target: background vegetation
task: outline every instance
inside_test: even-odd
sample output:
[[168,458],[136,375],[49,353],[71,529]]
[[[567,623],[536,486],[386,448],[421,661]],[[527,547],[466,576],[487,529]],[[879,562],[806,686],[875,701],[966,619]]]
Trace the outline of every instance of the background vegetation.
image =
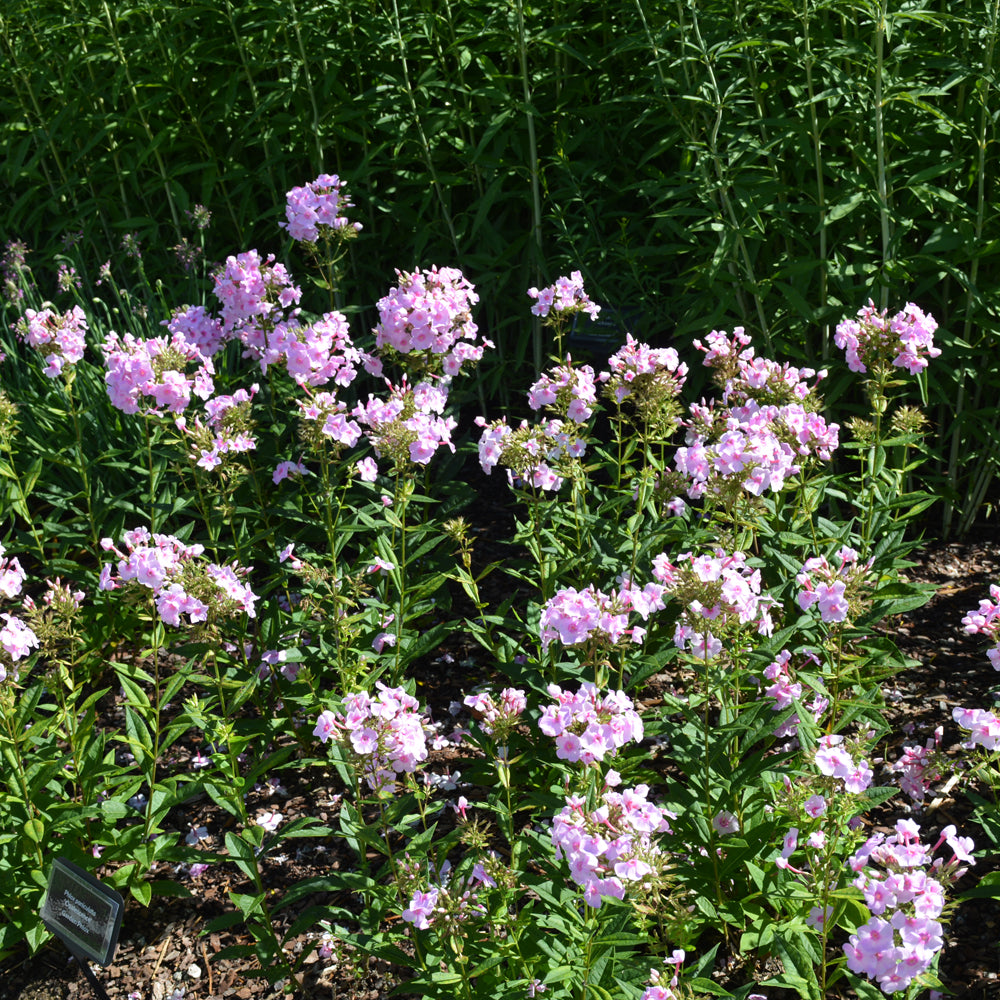
[[[941,527],[966,529],[986,498],[999,456],[998,275],[995,50],[999,1],[783,0],[619,3],[446,0],[260,0],[31,3],[1,0],[0,51],[7,71],[0,86],[0,176],[5,204],[0,237],[27,241],[39,261],[68,233],[83,233],[77,248],[95,268],[118,253],[126,233],[138,234],[150,275],[177,273],[170,252],[194,231],[184,213],[200,202],[213,211],[208,257],[218,259],[252,246],[277,251],[275,219],[287,190],[327,170],[347,179],[365,229],[350,251],[348,286],[351,303],[373,303],[393,282],[384,265],[456,264],[465,270],[483,295],[479,322],[500,345],[500,362],[483,376],[486,397],[542,361],[541,330],[523,328],[524,290],[579,267],[612,322],[660,344],[742,324],[767,348],[818,362],[827,356],[835,323],[869,299],[896,308],[909,298],[938,317],[944,357],[932,370],[926,391],[934,426],[935,477],[947,497]],[[828,400],[851,389],[828,386]]]

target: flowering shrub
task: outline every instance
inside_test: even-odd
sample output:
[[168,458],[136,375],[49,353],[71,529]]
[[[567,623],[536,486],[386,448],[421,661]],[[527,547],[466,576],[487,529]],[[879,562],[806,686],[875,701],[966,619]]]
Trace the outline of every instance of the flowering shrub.
[[[18,301],[21,362],[65,378],[44,384],[74,428],[73,480],[57,509],[71,540],[52,539],[33,522],[27,500],[37,483],[59,475],[17,456],[16,407],[0,397],[0,432],[12,509],[25,529],[0,553],[0,595],[13,602],[26,586],[17,539],[35,543],[31,558],[79,571],[0,617],[0,744],[7,767],[0,788],[0,871],[13,873],[9,929],[0,928],[0,947],[44,941],[32,876],[58,848],[148,904],[153,868],[204,878],[206,864],[231,864],[245,883],[230,899],[254,936],[243,952],[290,992],[310,951],[292,953],[279,923],[284,910],[297,933],[315,926],[321,957],[343,944],[408,966],[424,996],[718,996],[707,937],[781,957],[767,985],[817,996],[870,977],[886,993],[933,985],[952,888],[972,858],[967,838],[900,819],[892,836],[862,840],[862,817],[898,792],[875,783],[885,723],[877,680],[894,653],[872,626],[922,597],[899,578],[907,524],[928,498],[901,492],[907,472],[890,467],[881,435],[894,366],[916,373],[934,356],[932,319],[910,304],[893,319],[869,307],[837,330],[850,369],[871,373],[874,422],[848,426],[864,459],[856,476],[830,467],[842,438],[819,393],[825,373],[759,356],[744,330],[713,331],[697,345],[716,395],[686,405],[684,349],[627,341],[607,359],[575,360],[561,350],[570,323],[598,316],[579,271],[528,293],[557,353],[525,390],[532,420],[477,417],[477,445],[464,442],[452,386],[494,346],[479,333],[474,284],[455,266],[398,271],[369,335],[354,333],[336,305],[337,264],[356,230],[342,180],[327,174],[289,192],[283,229],[323,274],[312,287],[331,299],[317,309],[288,266],[253,249],[230,255],[213,276],[215,306],[182,306],[114,334],[99,315]],[[460,461],[476,452],[483,472],[506,468],[516,526],[509,557],[481,565]],[[307,779],[321,766],[338,786],[325,818],[297,817],[245,794],[293,767]],[[346,862],[277,896],[269,882],[270,853],[297,837],[340,844]],[[422,705],[415,683],[461,643],[470,685],[447,714]],[[917,803],[944,774],[934,742],[909,746],[883,772]],[[218,854],[184,808],[204,794],[230,817]],[[998,720],[981,709],[959,709],[954,718],[981,751],[996,751]],[[996,643],[995,592],[963,624]],[[103,695],[117,699],[124,726],[104,733],[92,705]],[[667,972],[639,982],[649,953],[670,953]],[[490,572],[510,576],[486,596],[480,586]],[[834,521],[828,499],[858,508]],[[120,497],[92,469],[122,478]],[[900,408],[902,422],[915,442],[919,423]],[[509,678],[496,696],[476,682]]]

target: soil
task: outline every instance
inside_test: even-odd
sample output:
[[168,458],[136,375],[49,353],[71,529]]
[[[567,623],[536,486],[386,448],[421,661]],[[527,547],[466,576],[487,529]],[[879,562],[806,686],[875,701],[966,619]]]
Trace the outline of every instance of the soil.
[[[984,528],[963,542],[925,544],[914,556],[909,579],[933,583],[938,590],[929,603],[890,624],[898,646],[918,663],[889,682],[890,721],[896,733],[886,757],[895,761],[908,737],[922,742],[938,725],[943,728],[942,746],[959,767],[961,734],[951,718],[954,706],[991,708],[991,692],[999,680],[985,656],[983,638],[963,634],[961,620],[1000,578],[1000,532]],[[143,1000],[166,1000],[181,986],[186,1000],[270,998],[281,995],[252,974],[250,959],[212,959],[225,945],[252,943],[241,925],[226,931],[202,934],[206,922],[232,909],[227,891],[241,888],[238,875],[230,865],[216,865],[195,880],[183,872],[157,872],[158,878],[177,877],[194,891],[190,898],[155,897],[147,909],[129,899],[117,954],[110,968],[92,967],[101,988],[111,1000],[124,1000],[136,990]],[[991,899],[970,899],[959,903],[948,929],[938,973],[949,991],[960,997],[1000,998],[1000,903]],[[407,970],[337,949],[326,959],[312,952],[297,997],[379,1000],[406,982]],[[99,996],[58,941],[32,957],[20,954],[0,965],[0,1000],[47,1000]],[[1000,851],[973,821],[961,773],[946,774],[916,818],[934,829],[952,823],[976,841],[978,865],[959,887],[969,889],[987,871],[1000,870]],[[322,818],[334,809],[339,787],[335,774],[320,767],[308,772],[285,771],[284,786],[258,788],[251,808],[281,811],[286,821],[303,814]],[[468,692],[471,677],[465,648],[442,650],[418,677],[419,696],[430,705],[434,719],[449,719],[449,704]],[[265,875],[268,888],[277,890],[350,861],[334,842],[292,841],[286,855],[270,858]],[[207,800],[189,805],[177,828],[205,826],[208,846],[220,848],[228,816]],[[433,770],[447,774],[450,751],[441,748],[432,755]],[[295,938],[295,948],[308,947],[316,934],[307,932]],[[747,982],[744,969],[732,982]],[[508,516],[496,508],[497,519]]]

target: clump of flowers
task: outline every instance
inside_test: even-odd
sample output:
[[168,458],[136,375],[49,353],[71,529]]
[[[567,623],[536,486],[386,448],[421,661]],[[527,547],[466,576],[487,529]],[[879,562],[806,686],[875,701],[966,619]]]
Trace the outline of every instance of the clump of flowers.
[[844,350],[850,371],[865,373],[870,369],[886,372],[890,365],[904,369],[915,375],[927,367],[929,358],[937,358],[942,352],[933,345],[933,335],[938,325],[935,319],[910,302],[890,319],[887,310],[877,310],[870,299],[868,304],[859,310],[855,319],[845,319],[837,327],[834,339],[836,345]]
[[189,438],[191,460],[199,467],[211,471],[224,463],[227,458],[252,450],[256,447],[254,432],[255,425],[251,414],[252,400],[259,387],[254,383],[249,391],[241,388],[231,395],[221,395],[205,400],[205,421],[198,417],[190,421],[182,416],[177,417],[175,423],[179,431]]
[[805,611],[816,605],[824,622],[835,623],[846,621],[852,613],[857,613],[862,603],[860,596],[873,563],[872,559],[862,562],[857,551],[844,545],[837,553],[838,566],[835,570],[824,556],[810,558],[805,563],[802,570],[796,577],[796,581],[802,589],[797,598],[800,607]]
[[965,632],[970,635],[979,634],[984,635],[995,644],[987,651],[987,655],[995,670],[1000,671],[1000,585],[994,584],[990,586],[990,600],[982,599],[977,610],[967,612],[962,621]]
[[899,759],[889,766],[890,773],[900,774],[900,788],[915,803],[923,802],[933,783],[940,780],[942,776],[941,740],[943,735],[943,727],[937,726],[932,737],[927,738],[922,745],[911,741],[905,745]]
[[192,395],[206,400],[214,391],[214,367],[212,361],[182,332],[171,333],[170,338],[160,337],[143,340],[126,333],[123,337],[112,331],[108,334],[103,346],[106,369],[105,382],[110,400],[116,408],[127,414],[143,413],[153,414],[165,411],[176,414],[182,413],[190,403]]
[[276,263],[273,253],[264,258],[254,249],[229,258],[214,277],[215,294],[220,303],[223,326],[227,336],[237,338],[245,345],[243,355],[268,364],[276,362],[278,353],[269,342],[269,334],[282,323],[294,320],[298,313],[297,304],[301,297],[301,289],[293,283],[290,274],[282,264]]
[[609,691],[602,696],[593,682],[583,682],[577,692],[565,691],[554,683],[547,686],[547,693],[556,701],[544,709],[538,724],[542,733],[555,739],[558,758],[572,763],[581,762],[588,765],[614,756],[628,742],[641,742],[644,735],[643,723],[632,702],[621,690]]
[[[379,321],[374,330],[377,351],[383,355],[414,355],[407,360],[410,368],[417,364],[422,373],[456,376],[467,366],[473,366],[481,359],[484,349],[493,345],[489,339],[476,343],[478,328],[472,318],[472,309],[480,299],[471,282],[457,268],[433,268],[411,272],[396,271],[399,284],[377,303]],[[381,361],[373,357],[369,366],[376,375],[381,375]]]
[[31,268],[27,265],[26,258],[30,250],[23,241],[15,240],[9,240],[5,245],[3,253],[0,257],[0,277],[3,281],[3,293],[8,302],[15,305],[24,299],[26,289],[34,286]]
[[545,407],[557,415],[574,423],[582,424],[591,418],[597,399],[597,381],[593,368],[588,365],[574,367],[569,357],[565,363],[552,369],[533,384],[528,394],[529,405],[534,411]]
[[681,409],[677,399],[687,378],[688,365],[680,362],[676,350],[672,348],[655,349],[634,339],[631,334],[627,334],[626,344],[607,361],[609,370],[600,374],[599,379],[604,385],[604,394],[614,402],[620,414],[623,403],[627,402],[652,435],[661,439],[668,439],[679,426]]
[[814,757],[814,763],[821,774],[840,780],[845,791],[855,794],[860,794],[871,785],[873,778],[873,771],[870,764],[863,756],[856,761],[845,742],[844,736],[837,734],[828,734],[820,737]]
[[483,731],[501,743],[505,742],[511,731],[518,725],[521,715],[526,709],[526,696],[523,690],[512,688],[504,688],[499,695],[499,702],[495,702],[490,692],[481,692],[464,697],[464,704],[471,709]]
[[528,289],[527,295],[536,302],[530,309],[534,315],[545,318],[553,314],[557,317],[568,317],[577,313],[587,313],[594,321],[600,312],[600,307],[591,300],[584,288],[581,271],[572,271],[569,277],[563,276],[559,277],[554,284],[541,289],[533,287]]
[[401,688],[389,688],[381,682],[375,682],[378,692],[374,698],[362,690],[344,698],[342,714],[326,710],[319,717],[313,733],[324,743],[332,737],[345,748],[358,771],[373,791],[380,792],[391,787],[399,774],[414,772],[419,764],[427,758],[427,748],[425,735],[426,717],[420,710],[418,701]]
[[[940,919],[945,909],[945,890],[965,873],[965,865],[974,863],[971,853],[973,844],[970,838],[957,836],[954,825],[944,829],[934,847],[921,843],[919,826],[911,819],[897,820],[894,835],[873,834],[850,859],[850,866],[857,875],[853,883],[862,894],[871,916],[843,945],[849,970],[877,982],[885,994],[902,991],[929,968],[943,945],[943,927]],[[932,859],[932,854],[946,842],[951,852],[950,860]]]
[[84,313],[79,306],[75,306],[61,315],[48,308],[39,311],[27,309],[23,317],[13,324],[14,331],[22,340],[44,357],[46,363],[43,373],[50,378],[57,378],[67,365],[75,364],[83,358],[86,347],[86,333],[88,326]]
[[201,560],[205,548],[199,544],[189,545],[173,536],[150,532],[145,526],[126,531],[122,539],[123,551],[109,538],[102,539],[101,548],[118,556],[117,568],[108,563],[102,567],[99,586],[104,591],[122,588],[136,595],[151,591],[160,618],[167,624],[177,626],[243,615],[254,617],[257,597],[244,582],[253,567],[241,567],[236,564],[220,565]]
[[[633,589],[626,586],[608,596],[592,586],[582,589],[563,588],[547,601],[542,610],[540,622],[540,636],[543,649],[547,649],[553,640],[558,638],[563,645],[570,647],[585,644],[609,647],[624,641],[641,642],[645,635],[645,628],[628,626],[629,610],[638,609],[645,620],[653,609],[662,609],[663,604],[658,595],[638,590],[633,597]],[[652,584],[654,591],[663,591],[656,584]]]
[[422,930],[433,928],[448,934],[457,932],[460,926],[485,914],[487,909],[478,901],[481,888],[494,888],[498,883],[482,863],[476,863],[465,876],[456,873],[449,862],[445,861],[438,872],[432,872],[430,883],[418,863],[411,861],[408,857],[400,867],[399,886],[404,897],[410,896],[409,905],[400,913],[403,920]]
[[458,423],[452,416],[441,416],[447,396],[445,386],[423,382],[411,387],[405,379],[399,386],[389,385],[390,395],[388,399],[380,399],[370,395],[367,403],[357,405],[350,413],[366,429],[366,434],[378,457],[386,457],[399,467],[409,463],[427,465],[439,447],[446,447],[455,452],[451,436]]
[[[782,650],[764,670],[764,679],[772,682],[762,690],[763,696],[773,701],[772,710],[776,712],[785,711],[803,696],[803,684],[795,680],[793,671],[790,665],[792,654],[787,650]],[[781,723],[773,732],[777,738],[795,737],[802,722],[799,712],[795,712]],[[820,695],[815,695],[809,705],[801,707],[810,723],[814,723],[821,717],[828,707],[828,699]]]
[[290,323],[279,325],[270,339],[271,352],[276,352],[283,358],[287,371],[298,385],[320,386],[332,381],[341,388],[351,384],[357,376],[357,366],[362,360],[361,353],[354,347],[349,334],[347,319],[342,313],[334,311],[324,314],[320,320],[308,325]]
[[299,434],[302,442],[318,452],[329,445],[331,441],[341,446],[353,447],[363,434],[360,425],[350,418],[346,404],[338,400],[334,393],[324,391],[310,394],[307,398],[297,401],[300,413],[300,425]]
[[336,175],[322,174],[306,185],[293,187],[286,195],[286,222],[278,222],[279,227],[287,231],[292,240],[315,244],[321,239],[328,239],[333,236],[344,237],[353,236],[363,228],[358,222],[350,222],[344,213],[352,206],[349,196],[344,192],[345,182]]
[[[578,795],[567,796],[565,807],[554,817],[551,835],[557,859],[566,858],[572,880],[583,889],[585,903],[594,908],[600,908],[604,897],[624,898],[627,886],[653,890],[662,884],[670,859],[655,842],[655,834],[670,832],[669,812],[648,800],[649,786],[641,785],[618,792],[606,784],[595,808],[588,808],[586,800]],[[613,771],[607,776],[616,783],[621,780]]]
[[483,417],[476,417],[476,424],[484,429],[478,445],[481,467],[487,475],[499,464],[506,466],[510,484],[526,483],[536,489],[554,492],[560,490],[566,476],[571,474],[572,463],[577,462],[585,453],[586,441],[578,435],[578,426],[555,418],[531,427],[525,420],[516,429],[509,426],[504,417],[488,424]]
[[981,709],[973,709],[957,707],[953,711],[953,719],[959,727],[969,731],[969,739],[962,745],[970,750],[976,746],[982,746],[985,750],[994,751],[1000,748],[1000,721],[994,713]]
[[[30,654],[31,650],[39,648],[39,640],[32,628],[15,615],[4,613],[0,615],[3,624],[0,628],[0,649],[5,655],[0,658],[0,683],[10,676],[16,679],[18,675],[16,663]],[[8,558],[4,546],[0,543],[0,593],[9,598],[17,597],[21,592],[26,575],[17,557]]]
[[683,608],[675,630],[674,644],[703,660],[719,657],[723,650],[723,636],[736,634],[743,626],[754,626],[759,635],[770,635],[774,627],[770,612],[773,600],[762,594],[760,572],[748,566],[746,554],[738,551],[731,554],[717,548],[713,553],[696,556],[690,552],[680,554],[675,565],[663,552],[654,559],[653,576]]
[[[782,489],[787,479],[801,472],[803,461],[811,457],[826,461],[839,444],[839,426],[827,423],[818,411],[821,402],[814,389],[825,373],[799,369],[754,356],[751,340],[740,327],[735,329],[731,338],[723,332],[713,331],[707,339],[707,346],[694,342],[706,353],[704,364],[716,370],[716,380],[722,390],[722,406],[691,404],[684,447],[676,449],[675,469],[690,481],[686,492],[692,500],[707,495],[721,501],[735,501],[745,494],[757,496]],[[807,380],[816,376],[816,384],[810,385]]]
[[224,347],[227,337],[222,322],[207,311],[204,306],[184,306],[174,310],[170,318],[161,322],[172,335],[179,335],[196,347],[205,358],[211,358]]
[[[658,969],[651,969],[648,979],[649,984],[639,1000],[678,1000],[683,995],[678,993],[680,974],[686,954],[683,949],[675,949],[668,958],[664,958],[664,965],[674,967],[668,982],[663,981],[662,975]],[[759,999],[759,995],[751,995],[747,1000]]]

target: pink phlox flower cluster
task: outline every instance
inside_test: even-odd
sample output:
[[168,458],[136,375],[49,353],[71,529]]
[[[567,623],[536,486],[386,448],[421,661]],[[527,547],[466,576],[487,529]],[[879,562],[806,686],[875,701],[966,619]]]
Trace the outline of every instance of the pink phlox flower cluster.
[[100,590],[114,590],[131,583],[151,590],[158,613],[166,624],[177,626],[206,621],[210,612],[227,617],[244,614],[254,618],[256,596],[243,581],[251,570],[234,564],[227,566],[200,562],[205,548],[199,544],[187,545],[174,536],[151,532],[143,526],[126,532],[123,537],[124,552],[118,549],[111,538],[101,539],[102,548],[118,556],[117,576],[110,563],[102,567],[99,584]]
[[[820,414],[808,412],[799,404],[763,405],[751,401],[735,408],[716,412],[709,408],[693,405],[690,410],[696,418],[695,425],[687,432],[685,445],[676,449],[674,467],[692,481],[687,495],[696,500],[710,489],[714,478],[737,480],[748,493],[758,497],[768,490],[776,492],[783,488],[787,479],[801,472],[800,459],[814,453],[826,461],[839,443],[839,426],[826,423]],[[709,426],[697,428],[698,419]],[[709,437],[704,432],[710,428],[713,436]]]
[[834,339],[836,346],[845,351],[848,366],[853,372],[866,373],[869,365],[885,365],[891,360],[892,365],[905,369],[911,374],[917,374],[928,366],[928,359],[940,356],[941,350],[933,345],[933,335],[938,325],[933,316],[925,313],[911,302],[890,319],[887,310],[877,310],[870,299],[868,304],[859,310],[855,319],[844,319],[837,327]]
[[266,357],[269,348],[267,334],[281,323],[294,319],[298,312],[296,306],[301,297],[301,289],[292,283],[291,277],[284,265],[276,263],[273,253],[264,258],[254,249],[229,258],[214,277],[215,294],[220,303],[223,323],[227,336],[239,338],[245,347],[243,356],[261,360]]
[[[801,699],[803,692],[803,685],[794,679],[790,668],[791,652],[783,649],[764,670],[764,678],[772,683],[763,689],[763,695],[773,701],[772,710],[776,712],[783,711],[791,707],[796,700]],[[774,735],[779,738],[792,737],[796,736],[802,720],[797,711],[775,729]],[[828,698],[815,694],[809,705],[802,707],[811,722],[815,722],[828,708]]]
[[569,277],[560,276],[553,285],[540,289],[531,287],[526,294],[536,302],[530,309],[534,315],[544,318],[549,316],[550,312],[566,316],[582,312],[588,314],[592,321],[596,319],[600,311],[600,306],[592,302],[584,288],[581,271],[572,271]]
[[552,369],[533,384],[528,395],[529,406],[534,410],[548,408],[561,417],[578,424],[589,420],[597,401],[597,382],[593,368],[588,365],[573,367],[571,360],[568,356],[565,364]]
[[42,372],[50,379],[59,376],[67,364],[75,364],[83,358],[86,347],[86,333],[88,326],[85,315],[79,306],[74,306],[63,314],[58,314],[47,308],[40,311],[27,309],[23,317],[12,326],[21,339],[44,357],[46,365]]
[[[116,408],[127,414],[143,413],[154,414],[165,411],[175,414],[181,414],[190,404],[193,395],[206,401],[214,391],[214,366],[211,360],[181,332],[172,333],[170,337],[160,337],[143,340],[126,333],[123,337],[111,331],[103,344],[106,368],[105,381],[110,400]],[[190,375],[187,370],[193,366],[194,370]]]
[[753,624],[760,635],[771,635],[773,624],[770,612],[774,599],[762,594],[760,571],[748,566],[745,553],[737,551],[730,554],[718,548],[713,553],[696,556],[690,552],[680,554],[675,565],[664,552],[653,559],[653,575],[671,596],[685,602],[675,630],[674,643],[678,648],[686,649],[700,659],[713,659],[721,653],[723,645],[716,632]]
[[[797,403],[788,403],[779,407],[772,405],[759,407],[759,412],[783,429],[784,433],[794,439],[797,454],[801,457],[813,455],[824,461],[830,461],[833,452],[839,447],[839,424],[828,423],[820,413],[809,410]],[[747,402],[743,410],[755,411],[757,404]]]
[[464,697],[463,703],[475,713],[483,731],[490,735],[500,731],[507,733],[515,726],[527,706],[525,691],[513,688],[505,688],[500,692],[499,702],[495,702],[489,692],[481,692]]
[[780,407],[790,403],[803,404],[813,398],[818,385],[828,375],[825,370],[817,371],[811,368],[800,368],[755,355],[751,340],[742,327],[736,327],[731,338],[723,331],[712,331],[707,337],[707,346],[696,340],[695,347],[705,352],[704,365],[720,371],[724,403],[732,407],[754,401],[761,406],[774,405]]
[[401,914],[403,920],[414,925],[418,929],[426,930],[432,926],[440,893],[438,888],[433,886],[426,890],[416,890],[411,897],[409,905]]
[[495,346],[488,339],[475,344],[478,328],[472,319],[472,308],[480,299],[473,286],[458,269],[433,267],[428,270],[418,270],[411,273],[396,271],[400,283],[376,304],[380,320],[374,330],[377,350],[384,353],[388,349],[403,355],[414,353],[422,354],[430,372],[442,371],[448,377],[457,376],[466,365],[473,365],[481,359],[484,349]]
[[358,233],[363,226],[358,222],[351,223],[343,212],[352,206],[349,196],[342,191],[346,183],[336,175],[322,174],[305,185],[292,188],[286,195],[286,222],[278,222],[279,227],[286,230],[293,240],[315,244],[321,237],[347,230]]
[[824,775],[841,780],[846,791],[858,795],[871,785],[873,778],[873,771],[868,761],[863,758],[856,762],[844,745],[844,736],[831,734],[822,736],[819,740],[814,760],[818,770]]
[[253,422],[250,415],[252,401],[259,388],[255,382],[248,391],[241,388],[232,394],[217,396],[207,399],[204,405],[206,421],[199,417],[189,422],[184,416],[177,417],[174,422],[178,430],[189,437],[191,456],[196,465],[210,471],[222,465],[227,457],[251,451],[256,448],[256,440],[253,435]]
[[289,477],[296,480],[310,474],[310,470],[301,462],[287,460],[278,463],[272,475],[272,481],[276,485]]
[[297,401],[301,419],[307,422],[316,422],[322,435],[343,446],[352,447],[357,444],[362,434],[361,426],[349,417],[347,405],[337,399],[334,393],[324,391],[311,394],[305,399]]
[[989,659],[995,670],[1000,671],[1000,585],[994,584],[990,586],[990,600],[982,599],[977,610],[968,612],[962,619],[962,624],[967,634],[983,634],[995,644],[987,653]]
[[939,726],[935,729],[933,737],[928,737],[922,745],[912,743],[905,745],[899,759],[889,766],[890,773],[900,774],[900,788],[916,803],[922,802],[929,791],[933,783],[940,780],[942,776],[939,760],[939,754],[943,728]]
[[350,385],[357,376],[357,367],[362,361],[362,355],[353,345],[349,334],[347,320],[343,313],[332,311],[313,323],[304,326],[295,320],[279,323],[266,336],[267,347],[260,359],[261,369],[266,372],[267,365],[284,363],[289,374],[299,386],[322,386],[332,381],[341,388]]
[[489,475],[498,463],[507,466],[510,485],[518,485],[520,481],[540,490],[557,492],[565,479],[559,472],[565,462],[582,458],[586,449],[586,441],[578,436],[576,424],[555,418],[531,427],[525,420],[516,429],[507,425],[506,418],[500,418],[489,425],[481,415],[474,422],[483,429],[478,448],[481,468]]
[[[735,365],[738,359],[743,355],[748,360],[753,357],[752,338],[746,334],[743,326],[739,326],[734,328],[731,338],[725,331],[711,331],[706,338],[707,344],[703,344],[700,340],[693,341],[695,348],[704,352],[703,365],[709,367],[723,367],[723,365]],[[751,348],[747,353],[746,348]]]
[[0,543],[0,594],[9,598],[14,598],[20,594],[26,578],[26,574],[17,557],[7,558],[5,547]]
[[705,364],[717,369],[725,405],[717,410],[713,404],[691,404],[685,444],[675,452],[675,469],[691,480],[687,495],[694,500],[721,487],[713,480],[734,480],[755,497],[782,489],[788,478],[801,472],[800,460],[814,455],[825,462],[839,445],[839,425],[828,423],[818,411],[815,388],[806,381],[816,376],[817,382],[826,374],[754,357],[753,346],[740,327],[730,336],[717,330],[708,335],[708,347],[696,340],[695,345],[706,352]]
[[715,441],[708,441],[688,433],[685,445],[677,449],[674,460],[675,468],[693,482],[686,492],[692,500],[704,495],[714,477],[739,479],[746,490],[753,495],[760,496],[767,490],[777,491],[781,489],[786,478],[799,472],[793,449],[774,434],[773,424],[762,415],[747,425],[733,416],[726,421],[726,428]]
[[398,387],[387,382],[390,392],[389,399],[381,399],[370,395],[367,403],[360,403],[350,412],[360,425],[367,428],[366,434],[378,456],[388,458],[397,463],[428,464],[439,447],[446,447],[454,452],[452,433],[458,424],[454,417],[441,415],[447,396],[447,384],[422,382],[410,387],[405,377]]
[[331,737],[338,738],[354,755],[369,787],[377,792],[392,786],[398,774],[414,772],[428,754],[425,733],[426,717],[420,711],[418,701],[401,688],[390,688],[381,682],[376,682],[377,693],[374,698],[362,690],[344,698],[342,715],[326,710],[319,717],[314,733],[324,744]]
[[174,311],[168,320],[163,321],[161,325],[166,326],[171,335],[178,335],[191,344],[206,358],[212,357],[224,347],[227,337],[222,323],[218,318],[214,317],[202,306],[185,306]]
[[255,604],[257,597],[240,577],[246,576],[246,572],[234,562],[228,565],[218,565],[210,562],[205,568],[205,572],[209,579],[213,580],[226,599],[250,617],[255,617]]
[[[664,959],[664,964],[674,968],[668,983],[664,983],[660,972],[656,969],[650,969],[649,985],[640,998],[640,1000],[679,1000],[678,988],[680,974],[686,954],[683,949],[675,949],[669,957]],[[753,1000],[749,996],[746,1000]]]
[[[34,631],[17,617],[8,613],[2,613],[0,617],[4,623],[0,630],[0,647],[10,658],[13,663],[29,655],[31,650],[39,647],[39,641]],[[4,681],[8,676],[7,664],[0,660],[0,682]],[[15,669],[12,676],[16,679],[18,675]]]
[[31,269],[26,263],[26,255],[31,251],[24,242],[12,239],[7,241],[0,259],[0,277],[4,286],[2,294],[14,306],[24,299],[26,287],[35,287]]
[[807,560],[795,580],[802,588],[797,598],[800,607],[804,612],[816,605],[824,622],[837,623],[847,620],[850,610],[850,598],[864,583],[873,564],[873,559],[861,563],[858,551],[844,545],[837,553],[838,566],[835,570],[825,557],[813,557]]
[[953,718],[957,725],[963,729],[969,730],[969,738],[962,746],[970,750],[976,746],[982,746],[985,750],[994,751],[1000,748],[1000,721],[994,713],[981,709],[957,708],[953,709]]
[[619,404],[632,395],[637,384],[641,385],[645,381],[655,380],[668,389],[671,395],[679,395],[689,371],[687,364],[679,362],[679,356],[674,348],[653,348],[634,339],[631,334],[626,334],[626,345],[608,359],[609,371],[600,373],[599,379]]
[[558,759],[590,764],[615,755],[620,748],[629,742],[641,742],[644,735],[643,723],[632,702],[621,690],[612,690],[603,696],[592,682],[583,682],[577,692],[565,691],[555,684],[549,684],[547,692],[556,701],[544,709],[538,724],[542,733],[555,739]]
[[[471,872],[463,877],[455,874],[449,862],[445,861],[438,872],[431,872],[432,878],[436,876],[437,884],[430,884],[426,889],[413,885],[409,905],[401,914],[402,919],[416,928],[424,930],[436,925],[447,925],[453,930],[459,925],[487,913],[486,909],[478,900],[478,890],[482,887],[496,887],[496,882],[488,873],[485,864],[476,863]],[[405,882],[409,882],[418,877],[417,865],[404,865],[402,873]]]
[[[853,884],[862,894],[871,916],[844,945],[848,968],[877,982],[886,994],[906,990],[914,980],[929,968],[943,945],[943,928],[939,919],[945,906],[945,886],[958,879],[964,871],[959,864],[972,861],[970,838],[958,837],[953,826],[945,828],[934,848],[921,843],[919,826],[910,819],[898,820],[894,835],[874,834],[849,860],[850,867],[857,874]],[[931,863],[931,856],[945,841],[953,850],[952,858],[945,864],[940,857]]]
[[[595,639],[606,644],[614,645],[624,640],[640,643],[646,634],[643,628],[628,627],[628,612],[634,606],[629,587],[607,595],[589,585],[586,589],[564,588],[547,601],[542,610],[540,622],[540,639],[545,650],[556,637],[564,646],[576,646]],[[645,619],[656,599],[645,591],[635,590],[635,602],[639,609],[646,611]],[[652,584],[651,589],[655,591],[658,585]]]
[[557,860],[567,859],[572,880],[584,890],[584,900],[590,907],[599,908],[604,897],[624,898],[627,883],[641,883],[649,877],[656,878],[668,860],[654,840],[655,835],[670,831],[667,811],[648,800],[648,785],[639,785],[619,792],[606,787],[596,808],[588,811],[585,799],[575,795],[567,797],[565,807],[554,817],[551,835]]

